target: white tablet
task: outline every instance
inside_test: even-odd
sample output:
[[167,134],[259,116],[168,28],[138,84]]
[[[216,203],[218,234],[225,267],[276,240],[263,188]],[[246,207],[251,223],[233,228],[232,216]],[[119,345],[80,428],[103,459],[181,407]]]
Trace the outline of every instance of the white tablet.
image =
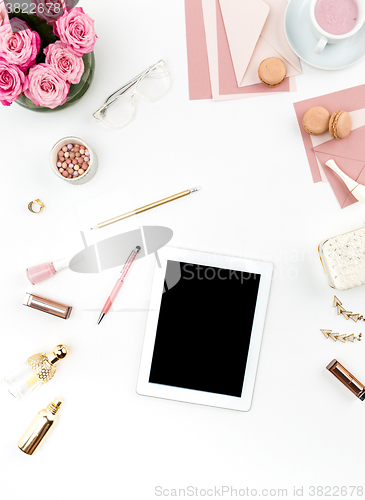
[[201,252],[166,247],[159,251],[161,267],[156,266],[154,275],[137,387],[137,394],[243,411],[249,411],[251,404],[273,268],[271,263],[262,262]]

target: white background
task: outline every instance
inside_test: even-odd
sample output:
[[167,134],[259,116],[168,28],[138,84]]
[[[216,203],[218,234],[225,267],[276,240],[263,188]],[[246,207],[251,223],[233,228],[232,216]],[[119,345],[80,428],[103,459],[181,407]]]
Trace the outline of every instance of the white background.
[[[294,487],[304,486],[306,496],[310,485],[348,486],[364,484],[364,404],[354,397],[324,368],[335,357],[361,381],[365,381],[364,343],[343,345],[324,338],[319,329],[359,333],[362,326],[339,318],[332,307],[333,292],[327,284],[317,253],[318,243],[325,238],[361,227],[365,222],[365,210],[359,203],[341,211],[328,183],[313,185],[293,106],[296,101],[364,83],[365,60],[344,71],[325,72],[304,65],[296,93],[224,102],[189,101],[183,0],[148,0],[99,2],[92,0],[81,4],[94,20],[98,38],[95,48],[96,72],[91,88],[79,103],[61,112],[44,114],[28,111],[16,105],[1,108],[1,332],[0,369],[3,376],[33,353],[48,351],[61,341],[69,345],[70,356],[59,364],[55,378],[21,403],[2,390],[0,394],[0,499],[71,498],[154,499],[157,485],[166,489],[194,487],[206,489],[227,485],[237,489],[287,488],[290,499]],[[166,225],[174,230],[171,246],[271,261],[275,269],[251,412],[245,413],[143,397],[135,393],[154,259],[153,255],[136,264],[114,308],[130,310],[109,313],[100,326],[95,325],[98,314],[116,279],[116,269],[94,276],[77,275],[67,270],[33,287],[26,279],[25,268],[71,255],[82,249],[83,215],[93,208],[120,201],[120,213],[199,184],[201,192],[138,216],[99,233],[101,238],[148,224]],[[124,130],[113,132],[95,121],[91,114],[124,82],[163,57],[171,75],[171,91],[159,102],[139,106],[134,121]],[[81,186],[70,186],[52,174],[47,157],[54,142],[68,134],[84,138],[96,151],[101,167],[91,182]],[[28,457],[18,450],[17,441],[36,413],[57,395],[65,400],[56,426],[35,457]],[[68,322],[22,306],[23,296],[28,290],[75,307]],[[365,314],[364,288],[337,294],[347,309]],[[39,197],[47,206],[40,216],[28,212],[27,203]]]

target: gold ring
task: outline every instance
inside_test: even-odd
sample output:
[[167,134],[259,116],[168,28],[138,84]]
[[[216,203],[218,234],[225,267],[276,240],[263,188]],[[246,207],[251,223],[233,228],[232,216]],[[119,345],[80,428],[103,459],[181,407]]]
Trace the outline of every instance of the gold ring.
[[[39,199],[36,199],[28,203],[28,210],[31,212],[36,214],[41,212],[44,208],[45,206],[43,202]],[[38,206],[38,210],[34,210],[33,208],[35,204],[36,205]]]

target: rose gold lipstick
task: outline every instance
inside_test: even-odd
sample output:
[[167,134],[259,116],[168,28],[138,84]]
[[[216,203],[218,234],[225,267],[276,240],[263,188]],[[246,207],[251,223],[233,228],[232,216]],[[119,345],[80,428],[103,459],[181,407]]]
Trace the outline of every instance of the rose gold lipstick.
[[362,401],[365,399],[365,386],[360,382],[345,368],[335,359],[328,364],[326,368],[339,380],[357,397]]
[[24,298],[23,305],[27,306],[52,315],[59,317],[63,319],[68,319],[70,315],[72,310],[71,306],[66,305],[50,300],[46,298],[35,295],[28,293],[27,292]]

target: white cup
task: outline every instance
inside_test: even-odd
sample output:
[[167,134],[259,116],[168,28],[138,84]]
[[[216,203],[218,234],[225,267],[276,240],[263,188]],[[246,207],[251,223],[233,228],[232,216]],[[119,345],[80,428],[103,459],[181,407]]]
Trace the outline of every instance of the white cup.
[[313,32],[320,39],[314,51],[318,54],[322,53],[327,43],[332,44],[336,44],[348,39],[356,34],[360,30],[364,23],[365,19],[365,0],[353,0],[357,4],[358,10],[358,17],[357,22],[355,26],[352,30],[347,33],[340,35],[335,35],[327,32],[320,27],[315,17],[315,9],[316,5],[319,0],[311,0],[310,9],[310,20]]
[[[98,161],[97,157],[95,153],[85,141],[79,138],[75,137],[65,137],[57,142],[52,149],[50,155],[50,164],[53,171],[57,177],[71,184],[77,185],[86,183],[93,178],[97,170],[98,165]],[[59,172],[57,166],[58,157],[58,153],[61,148],[69,143],[74,144],[81,144],[85,146],[90,153],[90,160],[89,167],[84,174],[79,177],[75,177],[70,179],[62,176]]]

